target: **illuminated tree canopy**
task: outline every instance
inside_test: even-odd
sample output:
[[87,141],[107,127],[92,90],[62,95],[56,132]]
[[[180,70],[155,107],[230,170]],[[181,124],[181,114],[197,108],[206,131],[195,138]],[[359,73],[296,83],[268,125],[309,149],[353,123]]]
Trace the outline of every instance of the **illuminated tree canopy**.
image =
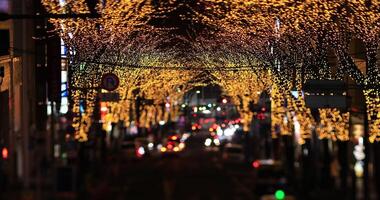
[[[133,96],[132,91],[139,87],[138,95],[153,98],[157,104],[169,101],[173,103],[179,100],[183,94],[195,85],[193,79],[206,71],[208,75],[203,79],[216,78],[215,82],[234,98],[240,99],[242,110],[246,110],[248,100],[255,100],[257,92],[269,89],[273,99],[278,100],[272,107],[279,111],[273,116],[282,127],[285,133],[289,131],[281,121],[286,116],[290,119],[289,112],[296,113],[298,120],[310,124],[302,125],[305,130],[315,123],[313,119],[301,120],[313,117],[306,110],[302,99],[295,100],[293,108],[283,110],[284,97],[288,98],[290,90],[309,79],[341,79],[346,75],[351,77],[358,85],[362,86],[366,99],[370,123],[371,141],[380,141],[380,109],[376,104],[380,97],[378,88],[374,87],[380,80],[377,58],[380,39],[380,2],[372,0],[304,0],[300,1],[288,0],[196,0],[192,1],[180,0],[157,1],[153,0],[135,0],[99,1],[93,8],[85,0],[42,0],[48,12],[59,14],[68,13],[85,13],[96,12],[100,14],[100,18],[76,19],[50,19],[69,49],[71,89],[79,88],[87,90],[72,91],[74,113],[78,110],[78,102],[83,98],[93,102],[98,92],[98,81],[105,72],[114,72],[123,80],[119,91],[122,95],[122,102],[112,107],[119,113],[127,113],[131,106],[128,102]],[[349,51],[352,40],[361,40],[365,47],[367,74],[360,71]],[[329,52],[333,53],[338,62],[336,68],[345,73],[333,73],[332,67],[328,60]],[[340,115],[335,110],[319,111],[327,119],[333,113]],[[78,123],[86,118],[78,115]],[[299,75],[302,70],[302,78],[298,79]],[[264,84],[261,80],[267,80]],[[91,114],[91,108],[87,113]]]

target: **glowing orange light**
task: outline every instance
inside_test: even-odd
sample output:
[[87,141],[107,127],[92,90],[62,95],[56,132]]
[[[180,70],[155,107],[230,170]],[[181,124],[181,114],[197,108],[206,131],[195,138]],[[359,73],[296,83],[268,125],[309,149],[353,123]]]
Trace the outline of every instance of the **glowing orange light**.
[[3,159],[7,159],[8,157],[8,153],[9,153],[7,148],[5,146],[2,150],[2,157]]

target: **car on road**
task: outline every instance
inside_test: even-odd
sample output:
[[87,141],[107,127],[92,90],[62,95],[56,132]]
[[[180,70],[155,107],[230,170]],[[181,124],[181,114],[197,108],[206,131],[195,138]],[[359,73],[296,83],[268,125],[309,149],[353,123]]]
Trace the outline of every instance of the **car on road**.
[[206,148],[206,149],[211,148],[215,148],[220,146],[220,142],[217,136],[215,135],[216,136],[207,137],[205,140],[204,144]]
[[135,144],[137,158],[138,157],[140,158],[151,155],[150,154],[150,143],[146,137],[137,137],[139,138],[135,138],[134,142]]
[[244,155],[243,146],[239,144],[227,143],[223,148],[222,157],[223,161],[227,162],[231,162],[240,163],[244,162]]
[[175,153],[182,151],[185,147],[185,143],[181,141],[181,137],[178,135],[171,135],[163,141],[163,144],[160,150],[162,154]]

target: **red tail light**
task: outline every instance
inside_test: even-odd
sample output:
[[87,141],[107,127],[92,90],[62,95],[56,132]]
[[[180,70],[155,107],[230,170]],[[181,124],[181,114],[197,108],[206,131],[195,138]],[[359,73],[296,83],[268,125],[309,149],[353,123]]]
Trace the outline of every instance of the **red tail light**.
[[255,160],[252,164],[253,168],[259,168],[260,166],[260,162],[256,160],[256,162]]

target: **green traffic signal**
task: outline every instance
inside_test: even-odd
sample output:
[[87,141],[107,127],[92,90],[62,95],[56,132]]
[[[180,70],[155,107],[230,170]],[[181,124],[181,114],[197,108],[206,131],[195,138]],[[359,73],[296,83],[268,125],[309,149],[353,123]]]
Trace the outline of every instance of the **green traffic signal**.
[[282,190],[277,190],[274,195],[275,195],[275,199],[277,200],[281,200],[285,199],[285,192]]

